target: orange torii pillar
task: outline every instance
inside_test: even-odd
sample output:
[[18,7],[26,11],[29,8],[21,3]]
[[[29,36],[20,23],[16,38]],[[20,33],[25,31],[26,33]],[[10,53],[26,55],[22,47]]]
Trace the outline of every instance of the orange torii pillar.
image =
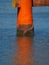
[[[17,30],[17,36],[21,36],[19,35],[23,36],[27,35],[30,36],[31,35],[32,36],[34,32],[34,27],[32,13],[32,7],[41,6],[49,6],[49,0],[12,0],[12,7],[16,8],[17,7],[18,8],[17,19],[17,24],[16,22]],[[33,5],[32,6],[32,4],[33,4]]]
[[17,25],[17,36],[23,35],[22,36],[26,35],[27,36],[31,35],[32,36],[33,35],[34,27],[33,23],[32,10],[32,0],[20,0],[20,7],[18,7],[18,13],[16,27]]

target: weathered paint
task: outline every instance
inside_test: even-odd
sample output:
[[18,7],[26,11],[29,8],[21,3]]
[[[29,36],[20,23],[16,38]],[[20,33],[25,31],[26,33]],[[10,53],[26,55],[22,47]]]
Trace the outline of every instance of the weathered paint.
[[49,6],[49,0],[33,0],[33,6]]
[[[49,6],[49,0],[32,0],[32,5],[33,3],[32,7],[39,6]],[[22,6],[20,5],[21,1],[20,3],[21,0],[12,0],[12,7],[14,8]],[[27,3],[28,3],[28,2],[27,1]]]

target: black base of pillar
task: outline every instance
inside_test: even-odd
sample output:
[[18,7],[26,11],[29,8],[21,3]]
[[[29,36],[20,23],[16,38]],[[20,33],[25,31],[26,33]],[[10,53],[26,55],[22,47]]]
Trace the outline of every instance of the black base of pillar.
[[20,30],[20,28],[17,28],[17,31],[16,36],[21,37],[22,36],[33,37],[34,35],[34,29],[33,27],[30,31],[29,29],[25,34],[24,31],[25,30]]

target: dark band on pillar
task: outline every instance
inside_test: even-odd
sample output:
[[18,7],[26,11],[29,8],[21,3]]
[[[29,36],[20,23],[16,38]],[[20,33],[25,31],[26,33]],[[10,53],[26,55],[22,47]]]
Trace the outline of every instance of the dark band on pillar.
[[15,35],[20,36],[29,36],[29,37],[34,35],[34,29],[35,28],[31,27],[30,23],[29,25],[22,25],[18,28],[17,29],[17,34]]

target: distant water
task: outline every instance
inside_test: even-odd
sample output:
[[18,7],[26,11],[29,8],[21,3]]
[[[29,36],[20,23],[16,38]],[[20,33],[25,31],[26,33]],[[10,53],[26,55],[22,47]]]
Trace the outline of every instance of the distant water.
[[28,65],[26,64],[31,65],[49,65],[49,7],[41,7],[37,8],[39,7],[35,7],[33,8],[33,12],[34,26],[34,37],[32,38],[28,38],[30,37],[26,38],[22,37],[24,38],[20,37],[21,38],[16,37],[16,25],[17,13],[17,9],[13,9],[11,6],[11,0],[0,0],[0,65]]

